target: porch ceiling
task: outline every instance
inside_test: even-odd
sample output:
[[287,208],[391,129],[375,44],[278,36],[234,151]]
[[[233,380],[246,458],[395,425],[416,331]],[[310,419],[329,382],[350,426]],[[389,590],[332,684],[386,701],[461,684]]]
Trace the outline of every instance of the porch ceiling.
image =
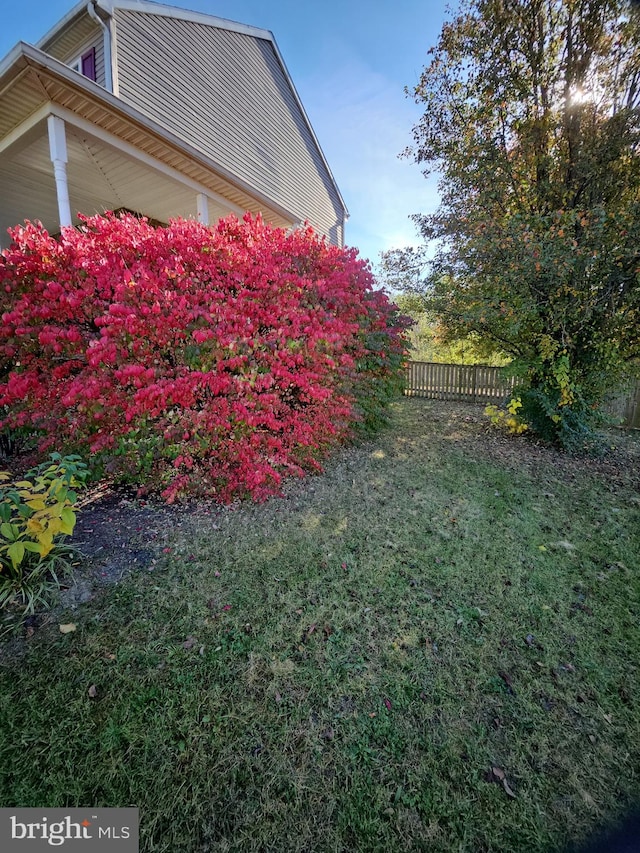
[[[98,139],[67,124],[66,131],[68,158],[67,171],[71,208],[74,215],[79,211],[88,215],[125,207],[163,222],[176,217],[196,217],[196,195],[193,190]],[[45,120],[35,126],[28,135],[28,144],[14,146],[4,154],[0,163],[0,246],[8,243],[7,229],[28,219],[41,221],[52,234],[59,230],[56,192]],[[209,200],[210,222],[229,214],[233,208]]]

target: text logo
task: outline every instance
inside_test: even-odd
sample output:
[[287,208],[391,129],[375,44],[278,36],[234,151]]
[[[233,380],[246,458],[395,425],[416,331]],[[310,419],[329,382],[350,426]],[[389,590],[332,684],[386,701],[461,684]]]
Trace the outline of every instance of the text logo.
[[139,853],[139,827],[138,808],[65,809],[1,808],[0,813],[0,850],[7,853],[51,850],[55,848],[71,851],[91,853],[95,850],[99,853]]

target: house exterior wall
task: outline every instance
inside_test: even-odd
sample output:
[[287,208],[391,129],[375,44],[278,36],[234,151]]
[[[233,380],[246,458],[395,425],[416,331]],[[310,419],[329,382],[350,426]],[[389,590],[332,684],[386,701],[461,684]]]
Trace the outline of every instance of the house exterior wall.
[[335,244],[342,245],[344,212],[339,195],[270,40],[183,19],[115,8],[113,22],[114,48],[118,96],[201,150],[237,177],[300,218],[308,221]]
[[102,86],[106,86],[104,43],[103,29],[91,19],[88,14],[84,14],[60,33],[53,39],[41,46],[44,51],[56,59],[68,65],[91,48],[95,48],[96,74],[96,82]]

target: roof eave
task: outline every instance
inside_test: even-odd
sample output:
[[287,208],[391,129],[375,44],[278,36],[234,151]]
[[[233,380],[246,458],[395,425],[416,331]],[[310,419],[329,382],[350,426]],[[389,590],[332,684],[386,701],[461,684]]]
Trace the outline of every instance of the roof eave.
[[81,16],[86,9],[87,5],[87,0],[82,0],[70,10],[41,38],[35,43],[37,48],[41,49],[58,35],[62,31],[68,26]]

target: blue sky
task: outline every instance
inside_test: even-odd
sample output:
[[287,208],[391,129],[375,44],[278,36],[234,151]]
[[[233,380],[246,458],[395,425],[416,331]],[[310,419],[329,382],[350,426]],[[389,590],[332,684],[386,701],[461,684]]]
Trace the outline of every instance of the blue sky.
[[[268,29],[272,31],[351,214],[346,231],[347,244],[358,247],[361,255],[376,263],[381,250],[415,244],[417,238],[410,214],[432,212],[438,203],[435,180],[425,180],[418,165],[397,156],[411,141],[411,130],[422,110],[404,95],[403,88],[414,84],[427,60],[427,50],[435,43],[445,17],[446,0],[324,0],[269,0],[174,0],[167,5],[179,6]],[[75,4],[69,0],[19,0],[3,9],[0,33],[0,58],[19,40],[34,43]]]

